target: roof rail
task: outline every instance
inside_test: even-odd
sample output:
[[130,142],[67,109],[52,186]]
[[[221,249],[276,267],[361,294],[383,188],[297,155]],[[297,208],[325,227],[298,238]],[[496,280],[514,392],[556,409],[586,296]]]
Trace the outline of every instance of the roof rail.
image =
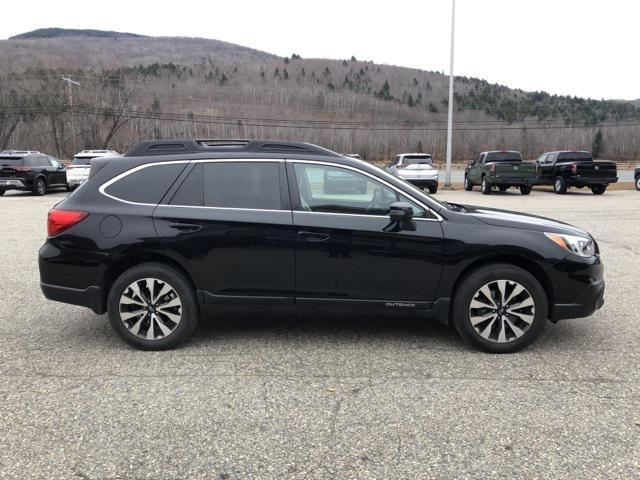
[[197,139],[193,140],[149,140],[140,142],[134,145],[124,156],[128,157],[143,156],[176,155],[175,154],[235,151],[259,153],[294,153],[340,157],[341,155],[324,148],[308,143],[262,140],[234,139]]

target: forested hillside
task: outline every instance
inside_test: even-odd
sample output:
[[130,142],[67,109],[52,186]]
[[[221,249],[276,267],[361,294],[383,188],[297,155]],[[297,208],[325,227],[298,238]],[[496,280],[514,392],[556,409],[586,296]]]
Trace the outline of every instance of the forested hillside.
[[[383,159],[401,151],[427,150],[441,160],[445,149],[448,77],[440,73],[379,64],[351,57],[343,60],[305,59],[294,53],[287,58],[211,39],[115,36],[67,36],[57,33],[55,38],[12,39],[0,43],[0,147],[40,149],[65,158],[82,148],[108,147],[124,151],[138,139],[177,137],[228,137],[288,139],[313,142],[341,152],[358,153],[371,160]],[[602,101],[516,90],[474,78],[455,78],[454,157],[459,160],[471,158],[479,150],[501,148],[519,149],[529,158],[549,149],[572,148],[589,149],[598,130],[602,131],[601,156],[618,160],[640,158],[640,108],[630,102]],[[79,87],[62,80],[62,75],[80,83]]]

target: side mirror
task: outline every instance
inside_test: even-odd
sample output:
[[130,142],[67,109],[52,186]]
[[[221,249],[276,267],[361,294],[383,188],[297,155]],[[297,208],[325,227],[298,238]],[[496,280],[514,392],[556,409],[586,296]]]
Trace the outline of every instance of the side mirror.
[[390,205],[389,218],[390,216],[390,224],[383,229],[386,232],[397,232],[402,230],[411,231],[416,231],[416,224],[413,218],[413,209],[407,202],[396,202]]

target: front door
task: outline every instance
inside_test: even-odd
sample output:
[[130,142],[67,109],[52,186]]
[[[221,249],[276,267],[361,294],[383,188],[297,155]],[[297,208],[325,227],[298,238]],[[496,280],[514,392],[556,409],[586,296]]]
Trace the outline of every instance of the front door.
[[[443,232],[440,223],[433,214],[404,195],[390,184],[347,167],[314,162],[288,161],[287,171],[292,193],[293,221],[297,231],[296,250],[296,303],[334,303],[409,308],[429,308],[435,297],[442,269]],[[389,223],[389,206],[396,201],[405,201],[413,205],[417,231],[384,232]]]
[[183,183],[168,192],[168,197],[154,211],[154,223],[158,234],[167,249],[190,267],[199,284],[200,294],[204,303],[292,303],[294,293],[294,257],[295,239],[283,161],[268,160],[220,161],[196,162],[189,166],[178,181]]

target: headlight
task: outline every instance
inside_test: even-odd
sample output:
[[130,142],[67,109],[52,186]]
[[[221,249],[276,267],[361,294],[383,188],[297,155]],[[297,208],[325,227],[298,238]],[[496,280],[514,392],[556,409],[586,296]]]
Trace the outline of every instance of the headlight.
[[595,246],[593,240],[590,238],[563,234],[549,233],[545,232],[545,236],[562,248],[570,252],[583,257],[592,257],[595,253]]

